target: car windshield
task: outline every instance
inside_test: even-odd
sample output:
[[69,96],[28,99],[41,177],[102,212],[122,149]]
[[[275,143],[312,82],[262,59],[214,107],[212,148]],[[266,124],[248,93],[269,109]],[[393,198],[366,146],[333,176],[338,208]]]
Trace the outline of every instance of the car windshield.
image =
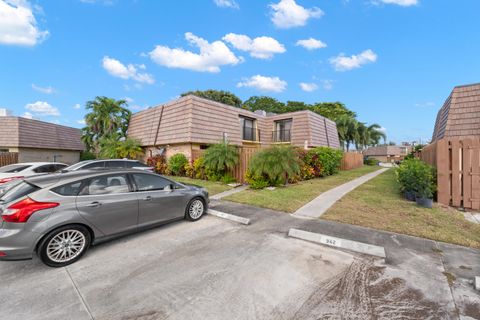
[[77,163],[62,169],[60,170],[63,171],[73,171],[78,169],[84,165],[92,161],[82,161]]
[[31,165],[13,164],[14,165],[9,165],[2,167],[0,167],[0,173],[16,173],[24,170],[30,167],[31,167]]
[[6,192],[1,196],[0,197],[0,203],[8,203],[13,201],[30,194],[35,191],[37,191],[39,188],[31,184],[24,181],[22,181],[22,182],[14,186]]
[[24,180],[20,179],[16,179],[11,181],[0,185],[0,200],[2,196],[11,189],[22,182]]

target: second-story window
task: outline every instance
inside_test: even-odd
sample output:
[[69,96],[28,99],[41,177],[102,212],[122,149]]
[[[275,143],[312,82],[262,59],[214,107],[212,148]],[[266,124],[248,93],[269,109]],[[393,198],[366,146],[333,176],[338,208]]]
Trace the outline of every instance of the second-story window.
[[285,119],[283,120],[275,121],[275,130],[273,136],[274,142],[290,142],[291,140],[292,119]]
[[252,141],[257,141],[257,139],[256,120],[252,118],[244,117],[240,116],[240,120],[242,132],[242,138],[243,140]]

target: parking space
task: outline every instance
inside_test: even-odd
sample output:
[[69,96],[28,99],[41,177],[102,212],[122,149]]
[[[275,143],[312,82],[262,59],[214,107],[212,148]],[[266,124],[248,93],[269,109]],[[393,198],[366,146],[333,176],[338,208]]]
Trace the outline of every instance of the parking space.
[[[429,280],[427,285],[414,287],[410,270],[402,270],[385,265],[383,261],[287,237],[283,219],[269,219],[259,218],[250,227],[211,216],[207,216],[195,223],[182,221],[123,238],[95,247],[80,261],[66,268],[54,269],[43,266],[38,260],[31,261],[1,262],[0,313],[10,319],[237,319],[336,319],[340,317],[363,319],[444,319],[453,314],[455,308],[449,297],[449,285],[437,284],[435,293],[428,292],[434,282]],[[417,280],[430,276],[420,273]]]

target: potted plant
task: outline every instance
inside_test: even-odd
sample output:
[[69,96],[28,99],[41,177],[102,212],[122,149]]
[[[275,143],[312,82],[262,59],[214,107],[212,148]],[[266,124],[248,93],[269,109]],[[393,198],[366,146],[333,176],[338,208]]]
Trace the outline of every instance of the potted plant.
[[425,163],[420,160],[415,171],[416,183],[416,203],[421,206],[428,208],[432,208],[434,192],[436,191],[436,176],[435,171],[432,167]]
[[419,160],[415,159],[409,159],[411,160],[406,160],[397,168],[396,172],[398,181],[400,185],[400,188],[403,193],[405,198],[410,201],[416,201],[416,189],[417,183],[416,172],[416,168]]

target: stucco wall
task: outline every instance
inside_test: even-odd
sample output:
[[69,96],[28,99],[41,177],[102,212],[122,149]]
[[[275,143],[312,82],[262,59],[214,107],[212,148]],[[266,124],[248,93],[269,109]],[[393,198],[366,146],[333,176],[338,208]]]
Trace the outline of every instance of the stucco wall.
[[22,148],[10,148],[12,152],[19,152],[19,162],[54,162],[54,156],[57,156],[55,160],[62,163],[69,164],[74,164],[80,160],[80,151],[71,151],[48,149]]

